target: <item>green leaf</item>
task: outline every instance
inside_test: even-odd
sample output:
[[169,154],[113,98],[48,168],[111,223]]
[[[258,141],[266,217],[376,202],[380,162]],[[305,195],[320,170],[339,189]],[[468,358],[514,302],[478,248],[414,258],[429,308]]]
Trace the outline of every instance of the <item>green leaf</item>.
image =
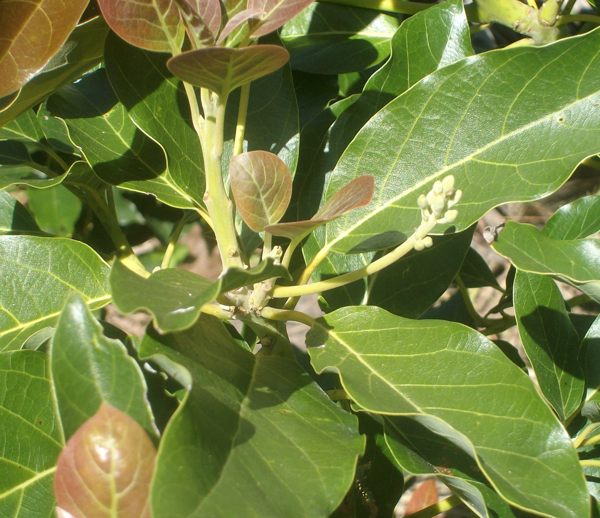
[[394,17],[378,13],[372,10],[319,3],[315,3],[284,26],[281,32],[281,37],[286,47],[290,51],[292,68],[306,72],[321,74],[336,74],[363,70],[379,63],[390,54],[390,41],[398,27],[398,20]]
[[472,246],[468,251],[464,261],[461,267],[460,274],[462,280],[467,288],[477,288],[489,286],[501,291],[501,289],[494,274],[485,260]]
[[34,219],[24,206],[8,193],[0,191],[0,235],[11,234],[37,234],[41,232]]
[[579,239],[563,240],[550,238],[531,225],[508,221],[493,244],[494,249],[509,260],[520,270],[531,273],[556,276],[578,287],[596,299],[600,301],[600,241],[596,239]]
[[257,11],[261,13],[259,22],[256,28],[252,30],[252,37],[258,37],[263,36],[276,30],[302,11],[314,1],[312,0],[248,0],[248,9]]
[[27,83],[20,91],[17,98],[8,108],[0,111],[0,127],[15,118],[21,113],[37,104],[61,85],[76,79],[99,63],[103,55],[104,41],[108,28],[102,18],[98,17],[77,26],[67,41],[59,51],[52,66],[47,67]]
[[395,316],[377,307],[347,307],[322,318],[307,337],[311,361],[317,372],[332,370],[340,374],[343,387],[356,403],[366,411],[391,415],[413,415],[426,417],[430,426],[451,427],[462,441],[462,447],[477,458],[479,467],[499,493],[509,502],[525,509],[559,518],[589,516],[588,496],[576,453],[567,434],[545,403],[541,400],[527,375],[506,358],[494,344],[475,331],[459,324],[439,321],[414,321]]
[[582,400],[585,387],[584,374],[579,362],[579,337],[569,318],[562,296],[554,281],[550,278],[517,270],[514,285],[514,308],[521,342],[535,372],[541,391],[563,421],[567,420],[578,408]]
[[109,302],[108,281],[109,268],[93,250],[83,243],[62,238],[50,238],[27,236],[0,236],[0,321],[0,351],[19,349],[26,339],[45,327],[53,326],[70,295],[74,292],[80,294],[86,303],[94,310]]
[[70,138],[67,124],[63,119],[51,115],[47,110],[45,101],[40,106],[37,112],[38,123],[48,144],[57,151],[62,153],[80,157],[80,152],[73,143]]
[[247,270],[230,268],[216,281],[212,281],[189,271],[175,268],[159,270],[146,279],[136,274],[118,261],[113,264],[110,276],[110,281],[115,305],[122,311],[126,313],[143,310],[152,314],[156,327],[165,332],[183,330],[193,325],[200,315],[203,306],[215,300],[220,294],[275,277],[288,277],[287,271],[283,266],[275,265],[269,260]]
[[274,154],[264,151],[255,151],[240,154],[232,158],[229,165],[229,173],[230,183],[236,207],[245,223],[254,231],[260,232],[268,225],[276,224],[283,217],[291,199],[292,183],[292,176],[286,164]]
[[153,516],[209,516],[214,517],[247,516],[278,517],[330,516],[352,484],[357,457],[363,451],[363,439],[357,432],[357,419],[333,404],[304,370],[299,367],[293,358],[266,354],[256,356],[234,342],[220,322],[203,316],[195,327],[186,332],[167,336],[147,335],[142,342],[140,353],[162,365],[177,364],[178,377],[188,391],[180,407],[169,423],[162,439],[152,491]]
[[568,240],[584,238],[596,233],[600,232],[600,196],[594,195],[592,196],[585,196],[574,201],[559,208],[547,222],[542,232],[550,238]]
[[62,185],[57,185],[53,187],[41,190],[35,189],[28,190],[28,206],[43,230],[48,233],[66,237],[70,237],[73,233],[74,228],[80,214],[82,206],[80,199]]
[[36,143],[44,137],[40,126],[37,119],[36,114],[33,110],[27,110],[20,115],[20,116],[4,125],[3,127],[0,127],[0,140],[12,140],[31,143]]
[[261,45],[240,48],[210,47],[187,51],[171,58],[167,62],[168,68],[174,75],[191,84],[212,90],[225,98],[230,92],[243,85],[274,72],[286,64],[289,58],[288,52],[282,47],[275,45]]
[[4,97],[17,91],[45,66],[61,47],[75,27],[88,4],[88,0],[74,0],[67,2],[60,0],[39,0],[33,1],[18,0],[0,3],[0,31],[3,35],[3,43],[0,53],[0,97]]
[[586,401],[596,397],[600,391],[600,371],[597,367],[600,360],[600,316],[598,316],[588,330],[580,346],[585,358],[584,366],[585,370],[586,390]]
[[37,162],[33,155],[35,151],[39,150],[36,145],[12,140],[0,141],[0,190],[14,185],[29,186],[42,189],[52,187],[61,183],[65,179],[59,173],[52,170],[46,166]]
[[55,469],[56,460],[62,448],[63,439],[59,421],[55,414],[45,354],[35,351],[0,352],[0,434],[3,438],[0,444],[0,516],[22,516],[45,517],[52,516],[54,511],[54,500],[52,492],[52,479]]
[[[351,179],[369,170],[376,176],[376,195],[371,204],[331,223],[320,234],[320,245],[326,249],[341,252],[369,250],[376,235],[386,239],[375,239],[377,247],[387,247],[402,241],[418,226],[421,217],[416,201],[419,195],[427,193],[434,182],[450,174],[455,175],[457,188],[465,191],[462,200],[456,206],[459,216],[453,224],[457,230],[466,228],[495,206],[510,201],[526,201],[541,197],[557,189],[568,177],[582,159],[600,151],[598,134],[600,112],[594,108],[600,96],[600,76],[589,72],[600,65],[600,30],[579,37],[566,39],[544,47],[513,48],[469,58],[435,72],[387,105],[361,130],[340,159],[327,187],[326,196],[337,191]],[[557,74],[570,79],[541,101],[532,93],[548,89],[547,85]],[[540,133],[544,134],[544,146],[529,145]],[[447,224],[436,227],[436,232],[445,231]],[[488,109],[493,98],[494,110]]]
[[71,437],[81,425],[95,414],[102,403],[107,403],[130,416],[150,434],[155,435],[156,430],[150,408],[146,399],[146,385],[140,368],[120,341],[105,337],[101,326],[92,315],[84,301],[78,296],[74,296],[69,299],[58,320],[56,330],[51,342],[50,353],[52,380],[59,413],[66,438]]
[[105,51],[105,62],[108,78],[118,98],[137,127],[154,140],[163,148],[167,158],[169,176],[177,188],[202,207],[205,188],[202,153],[199,142],[198,136],[194,130],[188,107],[182,107],[183,88],[181,82],[172,76],[166,67],[167,55],[143,51],[127,44],[115,36],[110,35],[107,40]]
[[177,3],[171,0],[124,0],[120,1],[108,0],[98,0],[98,4],[107,23],[115,33],[130,44],[147,50],[159,52],[172,52],[180,49],[184,36],[183,26],[181,22]]
[[54,486],[58,508],[75,516],[95,516],[102,517],[117,516],[125,518],[150,518],[149,494],[156,454],[155,448],[147,435],[138,423],[126,414],[106,403],[102,403],[97,413],[83,424],[68,441],[58,460],[55,477]]

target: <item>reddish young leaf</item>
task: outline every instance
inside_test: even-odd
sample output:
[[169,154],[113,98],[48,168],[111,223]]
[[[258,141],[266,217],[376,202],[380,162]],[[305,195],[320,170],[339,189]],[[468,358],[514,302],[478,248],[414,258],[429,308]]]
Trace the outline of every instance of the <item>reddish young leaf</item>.
[[268,225],[277,223],[283,216],[290,202],[292,189],[292,176],[287,166],[280,158],[273,154],[265,151],[252,151],[235,156],[230,163],[229,173],[231,186],[237,209],[245,223],[253,230],[257,232],[261,231]]
[[315,228],[327,222],[337,218],[352,210],[366,205],[371,201],[374,190],[374,178],[369,175],[364,175],[353,180],[332,196],[311,219],[302,221],[281,223],[273,225],[269,225],[264,229],[274,235],[285,237],[293,239],[301,235],[306,234]]
[[82,425],[70,439],[59,457],[54,482],[55,495],[58,508],[77,518],[96,517],[145,518],[150,518],[149,494],[156,453],[154,446],[141,426],[126,414],[103,402],[96,414]]
[[437,489],[436,480],[432,478],[430,478],[418,484],[417,488],[416,488],[406,506],[405,512],[405,516],[409,516],[437,503],[439,497]]
[[177,5],[173,0],[97,0],[103,15],[111,29],[123,39],[132,45],[147,50],[159,52],[170,52],[173,46],[180,48],[184,34]]
[[298,14],[314,1],[312,0],[248,0],[248,9],[256,9],[262,12],[261,21],[260,25],[253,32],[253,36],[258,37],[262,36],[274,31]]
[[283,47],[272,45],[256,45],[251,47],[235,48],[211,47],[188,51],[173,57],[167,63],[168,68],[174,75],[191,84],[209,89],[223,96],[242,85],[267,75],[282,67],[289,60],[289,54]]
[[217,44],[221,45],[231,33],[239,27],[245,22],[251,20],[259,20],[262,13],[262,11],[255,9],[245,9],[238,13],[231,18],[229,20],[221,32]]
[[202,43],[211,43],[215,41],[221,26],[221,5],[219,0],[175,0],[180,8],[183,19],[185,20],[189,30],[193,32],[193,38]]
[[89,0],[71,0],[67,2],[60,0],[15,0],[0,2],[0,97],[4,97],[17,91],[43,68],[60,48],[75,27],[87,5]]

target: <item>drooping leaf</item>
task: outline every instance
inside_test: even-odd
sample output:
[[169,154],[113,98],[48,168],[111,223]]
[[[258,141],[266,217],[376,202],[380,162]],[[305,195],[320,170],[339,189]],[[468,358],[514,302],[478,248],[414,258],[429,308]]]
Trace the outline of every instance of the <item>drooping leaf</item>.
[[579,337],[569,318],[562,296],[554,281],[550,278],[517,270],[514,285],[514,308],[521,342],[535,372],[541,391],[556,411],[563,422],[576,411],[581,403],[585,387],[584,373],[579,363]]
[[198,42],[202,44],[209,44],[215,41],[221,26],[221,5],[219,0],[175,0],[180,8],[182,16],[188,28],[192,33],[192,37]]
[[373,195],[374,184],[374,180],[372,176],[366,175],[357,178],[331,196],[319,210],[310,220],[306,220],[295,222],[289,222],[269,225],[264,229],[273,234],[293,239],[306,234],[324,223],[340,217],[350,211],[368,204]]
[[595,195],[581,197],[573,202],[563,206],[558,209],[547,222],[543,230],[544,234],[551,238],[556,239],[568,240],[586,238],[596,233],[600,232],[600,196]]
[[520,270],[531,273],[556,276],[575,285],[596,299],[600,301],[600,239],[575,239],[567,240],[555,239],[548,237],[531,225],[508,221],[493,244],[495,250],[508,259]]
[[[462,200],[456,207],[459,216],[453,224],[458,231],[469,226],[493,206],[509,201],[526,201],[546,195],[559,187],[582,159],[600,151],[597,135],[600,115],[594,107],[600,94],[600,77],[590,72],[600,61],[597,51],[600,35],[598,30],[578,38],[568,39],[540,48],[514,48],[466,59],[435,72],[380,110],[357,135],[340,160],[327,187],[326,195],[337,191],[350,180],[367,171],[376,176],[376,195],[371,204],[329,224],[318,234],[320,247],[340,252],[359,251],[370,248],[375,236],[386,238],[375,240],[378,247],[387,247],[397,243],[412,232],[421,218],[415,200],[430,189],[433,182],[449,174],[455,175],[457,188],[465,191]],[[546,81],[559,72],[562,78],[568,70],[568,79],[554,94],[540,101],[532,93],[545,88]],[[527,145],[540,131],[547,137],[544,146]],[[439,225],[435,232],[443,232],[448,225]],[[490,99],[494,99],[494,110],[489,109]],[[540,70],[532,78],[531,69]]]
[[314,0],[248,0],[248,8],[261,11],[261,21],[256,29],[251,32],[254,37],[260,37],[276,30],[302,11],[311,4]]
[[172,52],[180,49],[184,34],[177,5],[174,0],[98,0],[98,4],[106,21],[112,30],[123,39],[133,45],[147,50],[159,52]]
[[140,354],[162,365],[168,364],[188,392],[163,435],[152,492],[154,516],[287,516],[291,518],[307,516],[329,516],[338,505],[352,483],[356,460],[363,448],[362,436],[358,435],[356,418],[333,404],[293,358],[266,354],[255,356],[233,341],[221,323],[211,318],[202,317],[195,327],[186,332],[166,336],[148,335],[143,339]]
[[24,206],[8,193],[0,191],[0,235],[11,234],[37,234],[42,233],[31,215]]
[[27,338],[43,328],[54,325],[64,305],[71,294],[77,292],[92,309],[97,309],[109,302],[108,279],[109,270],[107,265],[93,250],[83,243],[62,238],[49,238],[29,236],[0,236],[0,255],[3,259],[0,263],[0,351],[19,349]]
[[74,296],[69,299],[58,320],[56,330],[51,342],[51,360],[52,380],[59,413],[66,438],[70,437],[89,419],[94,416],[102,403],[106,403],[130,416],[151,435],[156,433],[150,408],[146,399],[146,385],[140,369],[121,342],[104,336],[102,328],[92,315],[87,306],[79,296]]
[[14,185],[29,186],[37,188],[48,188],[59,184],[65,179],[61,175],[62,171],[55,171],[45,165],[38,162],[34,156],[35,151],[39,151],[36,145],[29,143],[12,140],[0,141],[0,190]]
[[54,508],[54,500],[52,492],[52,481],[56,460],[61,450],[63,441],[59,418],[55,415],[45,354],[35,351],[0,352],[0,435],[2,439],[0,446],[0,516],[52,516]]
[[87,5],[89,0],[73,0],[66,2],[59,0],[39,0],[31,1],[18,0],[0,3],[0,31],[3,35],[3,41],[0,47],[0,97],[4,97],[17,91],[43,68],[61,47],[75,27]]
[[286,164],[274,154],[264,151],[252,151],[235,156],[230,160],[229,171],[230,183],[236,206],[243,220],[253,230],[260,233],[266,226],[276,224],[283,217],[291,199],[292,183],[292,177]]
[[476,288],[490,286],[498,290],[501,289],[494,274],[485,260],[472,246],[468,251],[464,261],[461,267],[460,274],[462,280],[467,288]]
[[80,214],[82,206],[80,199],[62,185],[57,185],[51,188],[39,190],[37,189],[31,189],[28,193],[28,206],[42,229],[50,234],[66,237],[70,237],[73,231]]
[[238,48],[212,47],[187,51],[169,59],[167,63],[168,68],[174,75],[191,84],[209,89],[224,97],[242,85],[267,75],[281,68],[289,60],[289,55],[285,49],[276,45],[261,45]]
[[58,507],[74,516],[84,516],[136,518],[150,518],[149,494],[156,454],[155,448],[142,427],[125,413],[103,402],[96,414],[86,421],[68,441],[58,460],[54,483],[55,494]]
[[492,343],[475,331],[461,325],[448,322],[404,319],[375,307],[347,307],[322,318],[307,336],[311,361],[317,371],[334,370],[340,374],[343,387],[360,407],[370,412],[392,415],[413,415],[426,417],[431,426],[437,425],[453,429],[462,442],[462,447],[477,458],[480,469],[504,498],[520,507],[560,518],[588,516],[588,496],[576,453],[567,434],[545,403],[541,400],[527,375],[517,367]]
[[122,311],[126,313],[142,310],[147,311],[153,315],[156,327],[165,332],[183,330],[193,325],[200,315],[202,306],[215,300],[219,294],[275,277],[288,277],[287,269],[280,265],[275,265],[270,261],[266,261],[249,270],[229,269],[216,281],[212,281],[189,271],[175,268],[159,270],[146,279],[136,274],[119,262],[115,262],[111,270],[110,279],[115,305]]
[[382,62],[390,54],[390,42],[399,25],[398,20],[394,17],[366,9],[320,3],[315,3],[284,26],[281,32],[281,38],[290,53],[290,59],[293,69],[318,74],[336,74],[363,70]]
[[96,17],[76,27],[70,37],[59,52],[60,59],[51,67],[47,67],[26,84],[20,91],[17,99],[7,108],[0,111],[0,127],[15,118],[28,109],[37,104],[60,86],[76,79],[99,63],[103,55],[105,37],[109,29],[101,17]]
[[167,158],[168,172],[173,184],[183,193],[187,193],[196,203],[201,204],[205,189],[202,153],[189,109],[185,103],[182,108],[183,87],[180,81],[173,77],[166,67],[167,56],[141,50],[131,46],[111,34],[107,40],[105,51],[105,64],[108,77],[116,95],[137,127],[157,142],[163,149]]
[[223,45],[228,37],[237,29],[241,29],[243,24],[247,22],[251,22],[253,20],[258,20],[261,14],[261,11],[257,9],[244,9],[230,18],[220,34],[217,44],[219,45]]

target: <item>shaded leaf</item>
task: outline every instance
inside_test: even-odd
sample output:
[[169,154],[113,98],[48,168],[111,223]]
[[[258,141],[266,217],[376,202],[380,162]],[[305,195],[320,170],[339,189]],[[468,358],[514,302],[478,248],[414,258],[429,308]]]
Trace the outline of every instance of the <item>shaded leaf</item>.
[[596,398],[600,390],[600,370],[597,368],[600,363],[600,316],[597,316],[587,332],[580,346],[585,357],[584,367],[585,369],[586,393],[586,401]]
[[550,278],[517,270],[514,285],[514,307],[521,342],[534,370],[542,392],[564,422],[579,408],[585,388],[584,374],[579,362],[579,337],[569,318],[562,296],[554,281]]
[[156,454],[154,446],[141,426],[126,414],[103,402],[96,414],[85,422],[69,440],[59,458],[55,474],[54,487],[58,507],[74,516],[112,517],[117,515],[124,518],[150,518],[149,497],[150,487]]
[[550,238],[567,240],[585,238],[594,234],[600,232],[600,196],[595,195],[593,196],[585,196],[561,207],[557,210],[547,222],[542,232]]
[[47,189],[31,189],[28,193],[28,206],[43,230],[51,234],[67,237],[71,236],[81,211],[82,205],[80,199],[62,185],[57,185]]
[[221,323],[211,318],[202,317],[195,327],[186,332],[165,336],[147,335],[142,342],[140,353],[175,372],[178,379],[188,391],[179,409],[171,420],[163,436],[152,493],[152,505],[155,516],[209,516],[214,517],[247,516],[327,516],[332,513],[352,484],[357,457],[363,451],[363,438],[358,434],[356,417],[334,405],[305,371],[299,367],[293,358],[266,354],[256,356],[233,341]]
[[62,425],[67,439],[73,435],[80,426],[94,415],[102,403],[107,403],[127,414],[132,418],[150,434],[156,434],[156,430],[146,396],[146,385],[139,367],[121,342],[104,336],[101,325],[97,322],[80,296],[74,296],[69,299],[58,320],[55,333],[52,339],[50,352],[52,380]]
[[147,50],[161,52],[172,52],[180,49],[184,35],[177,3],[171,0],[98,0],[98,4],[106,21],[112,30],[123,39],[133,45]]
[[24,206],[8,193],[0,191],[0,235],[9,234],[29,234],[31,233],[36,234],[41,232],[34,219]]
[[85,301],[92,309],[96,309],[108,303],[110,299],[108,288],[108,266],[93,250],[83,243],[62,238],[50,238],[27,236],[0,236],[0,255],[3,259],[0,263],[0,350],[12,350],[20,348],[27,338],[43,328],[54,325],[69,296],[75,292],[80,294]]
[[257,10],[261,12],[261,21],[256,29],[252,31],[253,37],[260,37],[274,31],[298,14],[313,2],[313,0],[248,0],[248,8]]
[[289,55],[285,49],[276,45],[254,45],[256,46],[238,48],[212,47],[187,51],[169,59],[167,65],[170,71],[179,78],[191,84],[209,89],[217,93],[221,96],[226,96],[238,87],[274,72],[283,66],[289,60]]
[[290,239],[294,239],[301,235],[305,235],[323,223],[330,221],[343,215],[350,211],[368,204],[373,195],[374,183],[374,177],[366,175],[357,178],[344,187],[336,193],[332,195],[311,219],[302,221],[281,223],[273,225],[269,225],[264,229],[275,235],[286,237]]
[[38,150],[37,146],[27,143],[12,140],[0,141],[0,190],[14,185],[29,186],[42,189],[52,187],[61,183],[65,178],[58,173],[52,170],[48,167],[37,162],[33,155]]
[[88,0],[73,0],[66,2],[59,0],[39,0],[33,1],[18,0],[0,3],[0,31],[3,35],[3,42],[0,49],[0,98],[17,91],[43,68],[61,47],[75,27],[87,5]]
[[61,450],[63,441],[60,423],[55,414],[45,354],[35,351],[0,352],[0,434],[3,438],[0,444],[0,516],[52,516],[54,509],[54,500],[52,492],[52,477],[54,473],[56,460]]
[[236,206],[243,220],[252,230],[260,232],[268,225],[276,224],[283,217],[291,199],[292,183],[292,177],[286,164],[274,154],[264,151],[253,151],[238,155],[232,158],[229,165],[229,173],[230,183]]
[[512,363],[494,344],[475,331],[455,323],[436,321],[414,321],[395,316],[377,307],[348,307],[323,317],[307,336],[311,361],[317,372],[332,370],[340,374],[343,387],[356,403],[366,411],[391,415],[415,415],[427,418],[428,426],[451,428],[470,454],[476,456],[480,468],[500,494],[510,502],[523,508],[559,518],[588,516],[588,496],[576,453],[567,434],[545,403],[541,400],[527,375]]
[[19,116],[6,124],[0,128],[0,140],[10,140],[33,143],[38,143],[44,136],[37,119],[36,114],[33,110],[26,110]]
[[501,291],[501,288],[498,283],[494,274],[485,260],[472,246],[468,251],[464,261],[461,267],[460,274],[462,280],[467,288],[476,288],[490,286]]
[[596,299],[600,301],[600,241],[596,239],[579,239],[563,240],[550,238],[531,225],[508,221],[493,244],[494,249],[513,263],[520,270],[531,273],[556,276],[575,285]]

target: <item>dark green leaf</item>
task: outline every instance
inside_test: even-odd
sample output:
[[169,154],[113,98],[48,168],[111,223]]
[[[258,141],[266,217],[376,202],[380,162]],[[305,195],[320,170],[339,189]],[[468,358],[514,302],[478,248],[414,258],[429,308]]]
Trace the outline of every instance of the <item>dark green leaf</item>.
[[585,238],[594,234],[600,232],[600,196],[595,195],[593,196],[585,196],[559,208],[547,222],[543,230],[544,234],[554,239],[570,240],[575,239]]
[[438,321],[415,321],[396,316],[376,307],[349,307],[337,311],[321,319],[307,337],[311,361],[317,371],[332,370],[340,374],[343,387],[359,406],[370,412],[397,415],[417,415],[426,418],[430,426],[451,427],[461,439],[463,447],[478,459],[479,466],[501,496],[520,507],[559,518],[589,516],[588,496],[576,453],[567,434],[545,403],[541,400],[527,375],[506,358],[496,346],[477,332],[458,324]]
[[70,237],[73,231],[80,214],[82,205],[80,199],[62,185],[57,185],[51,188],[38,190],[39,189],[31,189],[28,193],[28,206],[40,226],[45,232],[59,236]]
[[19,203],[14,197],[7,193],[0,191],[0,235],[9,234],[30,233],[35,234],[42,233],[31,215],[24,206]]
[[586,391],[586,401],[593,398],[598,399],[598,395],[600,391],[600,369],[597,368],[600,363],[600,316],[598,316],[588,330],[581,344],[582,353],[586,356],[584,365],[585,369]]
[[85,244],[67,239],[24,236],[0,236],[0,317],[0,350],[10,350],[19,349],[27,338],[43,328],[54,325],[69,296],[74,292],[79,293],[91,308],[96,309],[108,303],[110,299],[108,288],[108,267],[96,253]]
[[477,288],[489,286],[501,291],[501,289],[494,274],[490,269],[489,265],[477,251],[473,248],[469,248],[464,261],[461,267],[460,274],[462,280],[467,288]]
[[152,493],[154,516],[268,516],[279,517],[330,516],[352,484],[356,461],[363,448],[363,439],[358,435],[356,418],[333,404],[303,369],[291,358],[266,354],[255,356],[234,342],[221,324],[213,319],[201,318],[196,326],[188,332],[165,336],[145,336],[140,353],[175,371],[188,391],[180,408],[171,420],[163,436]]

